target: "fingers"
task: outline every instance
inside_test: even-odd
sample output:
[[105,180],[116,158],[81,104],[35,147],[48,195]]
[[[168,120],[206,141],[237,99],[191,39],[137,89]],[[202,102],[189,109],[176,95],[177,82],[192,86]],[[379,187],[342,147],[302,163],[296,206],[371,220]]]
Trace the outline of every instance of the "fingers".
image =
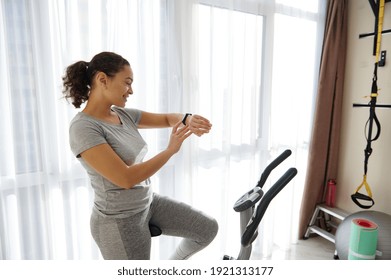
[[[209,133],[212,127],[212,125],[208,119],[199,115],[192,115],[189,119],[188,125],[184,126],[183,126],[181,122],[176,123],[174,127],[173,128],[173,133],[182,132],[181,136],[187,135],[185,139],[192,134],[194,134],[198,136],[199,137],[206,133]],[[187,133],[190,130],[191,133],[188,136]]]
[[172,130],[172,134],[179,138],[179,140],[183,141],[193,133],[190,129],[191,128],[187,125],[183,127],[181,127],[182,123],[181,121],[176,124],[175,125]]
[[211,129],[212,125],[209,120],[201,116],[197,115],[193,115],[189,123],[190,128],[192,132],[198,136],[200,136],[206,133],[209,133]]
[[185,131],[181,137],[182,141],[183,141],[189,137],[189,136],[193,134],[193,133],[189,128],[186,132]]
[[193,123],[198,125],[208,127],[206,126],[211,126],[211,124],[209,120],[199,115],[193,115],[191,119],[191,124],[193,121]]
[[188,125],[184,126],[185,127],[181,126],[182,122],[178,122],[178,123],[174,125],[170,138],[169,144],[167,149],[169,149],[175,153],[179,151],[182,144],[192,133]]
[[182,140],[183,140],[190,136],[193,132],[191,131],[189,126],[185,126],[185,127],[178,129],[176,133],[178,137]]
[[182,122],[181,121],[177,122],[173,127],[172,132],[173,133],[177,132],[178,128],[181,126]]

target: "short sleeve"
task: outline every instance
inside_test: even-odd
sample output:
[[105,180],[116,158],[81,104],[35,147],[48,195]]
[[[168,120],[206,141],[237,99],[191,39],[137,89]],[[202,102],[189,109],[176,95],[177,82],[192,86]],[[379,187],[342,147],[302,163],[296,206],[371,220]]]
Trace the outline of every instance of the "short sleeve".
[[137,109],[131,108],[123,108],[123,110],[133,121],[136,125],[138,125],[140,121],[141,117],[142,111]]
[[82,119],[77,119],[72,122],[69,129],[69,134],[70,146],[72,151],[77,158],[79,158],[81,153],[95,146],[102,144],[107,143],[103,130],[96,124],[88,120]]

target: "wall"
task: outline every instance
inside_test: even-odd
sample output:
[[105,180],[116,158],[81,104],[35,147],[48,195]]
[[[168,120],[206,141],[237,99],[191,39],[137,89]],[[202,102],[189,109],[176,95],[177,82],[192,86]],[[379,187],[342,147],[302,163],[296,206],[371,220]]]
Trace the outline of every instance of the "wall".
[[[359,39],[359,34],[373,32],[375,19],[373,13],[367,0],[350,0],[349,5],[349,15],[347,61],[345,77],[345,88],[343,106],[343,116],[337,188],[337,206],[350,212],[355,212],[363,210],[352,202],[350,196],[361,183],[364,170],[364,150],[366,146],[366,140],[364,130],[366,122],[369,116],[369,108],[353,108],[352,103],[368,103],[370,99],[362,97],[370,95],[375,58],[372,54],[373,46],[373,37]],[[369,160],[367,180],[372,190],[375,206],[370,209],[391,214],[391,109],[376,109],[377,114],[382,126],[380,138],[372,144],[373,152]],[[391,104],[391,34],[383,34],[382,39],[382,50],[387,50],[387,56],[386,66],[378,69],[378,85],[381,90],[379,91],[378,104]],[[386,3],[383,29],[391,29],[391,3]],[[362,192],[366,193],[363,187]]]

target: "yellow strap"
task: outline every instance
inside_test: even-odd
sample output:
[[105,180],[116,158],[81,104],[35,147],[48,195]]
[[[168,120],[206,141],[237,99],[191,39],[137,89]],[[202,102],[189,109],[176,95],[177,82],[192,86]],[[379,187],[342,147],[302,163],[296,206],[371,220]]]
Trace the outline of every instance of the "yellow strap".
[[368,176],[364,175],[363,177],[363,181],[360,186],[359,185],[355,192],[356,194],[364,185],[366,190],[366,191],[368,195],[368,196],[372,198],[372,192],[370,187],[368,183],[367,182],[366,177]]
[[380,61],[379,60],[381,44],[382,32],[383,22],[384,18],[384,14],[385,0],[380,0],[379,8],[378,23],[378,32],[377,36],[376,55],[376,62]]

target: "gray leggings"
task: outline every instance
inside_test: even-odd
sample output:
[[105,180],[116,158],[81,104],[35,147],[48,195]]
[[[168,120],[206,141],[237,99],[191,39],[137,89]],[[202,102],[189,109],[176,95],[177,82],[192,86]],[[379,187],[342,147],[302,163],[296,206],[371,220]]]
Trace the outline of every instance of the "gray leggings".
[[97,244],[104,259],[120,259],[146,260],[150,259],[151,239],[149,228],[149,222],[161,228],[162,234],[174,236],[183,237],[183,239],[170,259],[187,259],[210,244],[217,234],[218,226],[216,220],[193,208],[185,204],[166,197],[154,194],[150,207],[143,211],[130,217],[124,218],[113,218],[104,216],[93,211],[91,218],[91,232],[94,239]]

